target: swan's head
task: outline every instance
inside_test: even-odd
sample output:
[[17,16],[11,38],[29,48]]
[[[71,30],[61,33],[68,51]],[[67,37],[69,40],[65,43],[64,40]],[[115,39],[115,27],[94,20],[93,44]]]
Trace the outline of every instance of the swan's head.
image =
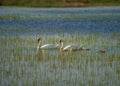
[[61,43],[59,44],[63,43],[63,39],[60,39],[59,43]]
[[63,43],[63,39],[60,39],[59,44],[60,42],[60,49],[63,49],[64,44]]
[[37,39],[37,40],[39,44],[42,40],[39,36]]

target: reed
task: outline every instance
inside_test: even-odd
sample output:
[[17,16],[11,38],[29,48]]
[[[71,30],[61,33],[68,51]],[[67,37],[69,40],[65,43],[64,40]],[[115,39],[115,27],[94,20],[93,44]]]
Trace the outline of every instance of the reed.
[[[20,83],[23,85],[37,85],[41,84],[46,85],[57,85],[61,86],[61,82],[65,85],[94,85],[107,85],[108,83],[111,85],[117,85],[119,84],[119,80],[117,76],[119,75],[119,66],[120,56],[119,51],[116,51],[118,45],[119,47],[119,37],[117,37],[117,34],[112,33],[110,34],[103,38],[100,34],[78,35],[59,34],[57,38],[55,35],[45,35],[44,34],[43,39],[45,38],[47,40],[43,40],[43,43],[57,43],[59,40],[59,38],[63,38],[65,41],[65,45],[69,44],[69,42],[77,44],[79,44],[83,43],[84,45],[85,46],[90,48],[92,50],[88,51],[67,52],[60,52],[59,50],[51,51],[41,51],[37,52],[36,48],[37,44],[36,39],[35,37],[23,37],[19,36],[13,37],[4,37],[0,38],[1,53],[1,57],[0,66],[2,71],[0,71],[0,78],[1,76],[0,82],[2,86],[2,82],[5,85],[18,85],[16,84]],[[107,52],[103,54],[97,52],[100,48],[104,48]],[[110,52],[109,50],[110,46],[114,46]],[[102,81],[100,80],[104,80],[104,84]],[[111,38],[111,35],[113,39],[109,39]],[[70,41],[72,40],[73,42]],[[111,71],[113,70],[114,72]]]

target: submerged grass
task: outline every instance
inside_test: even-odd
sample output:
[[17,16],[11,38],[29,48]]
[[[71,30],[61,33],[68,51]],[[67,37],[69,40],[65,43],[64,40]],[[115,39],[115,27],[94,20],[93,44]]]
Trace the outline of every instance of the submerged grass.
[[[120,83],[119,84],[120,66],[119,68],[120,62],[120,56],[119,51],[120,47],[119,43],[120,43],[119,37],[119,33],[111,33],[106,35],[96,34],[80,35],[78,34],[74,35],[68,34],[48,35],[42,35],[43,43],[42,41],[43,44],[50,43],[57,44],[61,38],[64,39],[65,45],[67,45],[71,43],[78,44],[78,45],[82,44],[86,47],[88,47],[92,50],[88,51],[64,52],[60,52],[58,48],[58,50],[41,50],[37,51],[36,49],[37,43],[36,37],[26,37],[22,36],[6,37],[1,37],[0,40],[0,49],[1,47],[0,54],[1,54],[0,59],[0,69],[1,67],[0,76],[0,85],[30,85],[34,85],[36,86],[41,84],[44,85],[56,86],[67,85],[75,86],[76,85],[92,85],[96,86],[101,85],[107,85],[111,86],[114,85],[118,86]],[[98,53],[98,49],[102,49],[107,50],[105,54]]]

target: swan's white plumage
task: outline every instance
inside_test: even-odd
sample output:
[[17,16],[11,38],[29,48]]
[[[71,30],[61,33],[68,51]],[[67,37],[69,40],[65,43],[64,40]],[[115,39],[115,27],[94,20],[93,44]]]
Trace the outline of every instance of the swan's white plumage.
[[72,44],[65,46],[63,49],[64,51],[69,50],[79,50],[81,48],[79,46],[74,44]]
[[41,43],[42,41],[40,37],[38,39],[38,45],[37,49],[57,49],[59,46],[61,50],[65,51],[69,51],[70,49],[70,51],[83,50],[90,50],[88,48],[84,48],[81,44],[81,46],[79,46],[75,44],[71,44],[64,47],[64,43],[62,39],[59,41],[61,43],[57,44],[46,44],[42,46],[41,47]]
[[40,37],[36,40],[38,40],[38,44],[37,49],[57,49],[59,46],[59,44],[46,44],[41,46],[42,39]]
[[57,48],[57,45],[53,44],[47,44],[40,47],[42,49],[53,49]]
[[73,51],[82,50],[83,49],[83,45],[79,46],[75,44],[70,44],[64,47],[64,43],[62,39],[60,41],[60,49],[64,51]]

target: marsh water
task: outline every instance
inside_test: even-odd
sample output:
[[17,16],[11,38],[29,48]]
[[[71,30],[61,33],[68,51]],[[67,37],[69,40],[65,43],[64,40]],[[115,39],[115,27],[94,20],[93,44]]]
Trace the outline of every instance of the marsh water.
[[[112,7],[96,7],[74,8],[36,8],[4,7],[0,7],[0,86],[28,86],[120,86],[120,6],[114,6]],[[37,50],[37,37],[42,37],[42,45],[49,43],[51,44],[55,44],[59,43],[59,40],[63,38],[65,45],[72,44],[82,45],[86,47],[91,49],[88,51],[63,52],[58,49],[50,50]],[[104,53],[98,52],[101,50],[107,51]]]

